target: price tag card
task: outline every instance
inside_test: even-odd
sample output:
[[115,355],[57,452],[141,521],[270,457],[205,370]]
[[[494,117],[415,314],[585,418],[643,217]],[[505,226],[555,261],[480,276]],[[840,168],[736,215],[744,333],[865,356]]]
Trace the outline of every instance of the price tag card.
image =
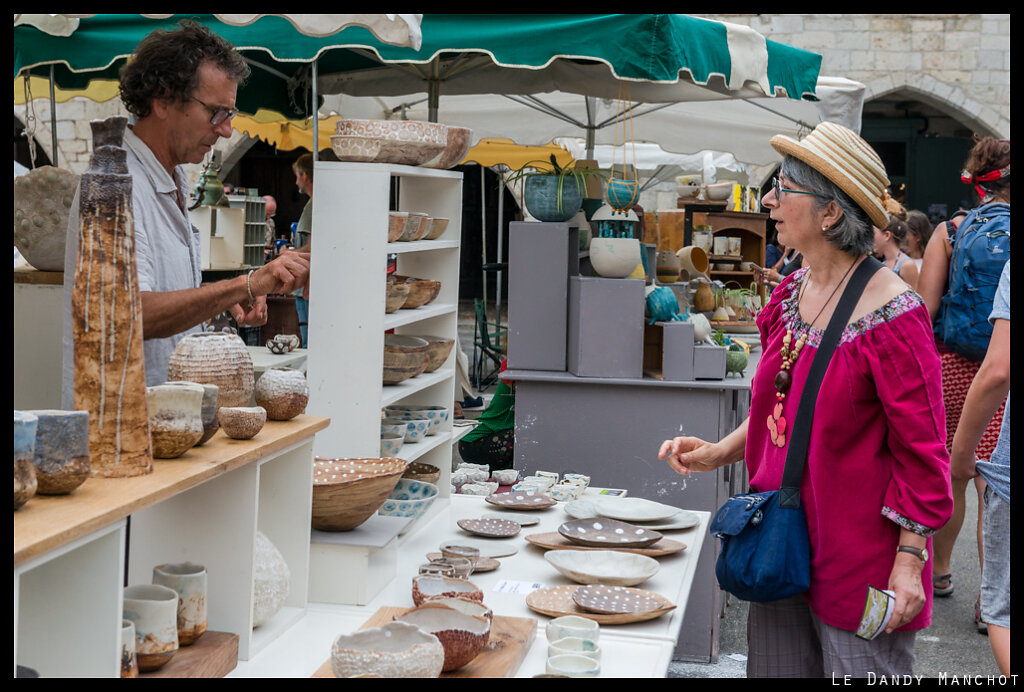
[[537,582],[520,581],[514,580],[501,580],[493,587],[493,592],[498,593],[528,595],[534,591],[545,587],[545,584]]

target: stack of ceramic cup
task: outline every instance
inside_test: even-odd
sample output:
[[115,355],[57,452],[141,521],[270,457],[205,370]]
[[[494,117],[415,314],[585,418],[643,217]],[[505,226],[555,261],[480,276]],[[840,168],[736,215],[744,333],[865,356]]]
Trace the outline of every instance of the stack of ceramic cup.
[[546,635],[549,643],[546,670],[547,675],[572,677],[576,678],[587,677],[597,677],[600,673],[600,664],[601,650],[599,644],[600,629],[598,623],[587,618],[572,615],[553,619],[546,625]]

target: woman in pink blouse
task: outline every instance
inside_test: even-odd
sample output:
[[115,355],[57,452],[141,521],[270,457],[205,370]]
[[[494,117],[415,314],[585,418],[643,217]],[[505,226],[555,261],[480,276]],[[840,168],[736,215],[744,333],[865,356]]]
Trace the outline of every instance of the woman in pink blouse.
[[[912,674],[914,634],[931,622],[931,581],[930,536],[947,522],[952,510],[939,360],[925,304],[894,272],[878,270],[871,278],[851,316],[822,383],[813,420],[801,493],[811,546],[811,586],[805,594],[772,603],[750,603],[747,676],[800,676]],[[873,250],[873,227],[887,224],[888,180],[879,157],[860,136],[834,123],[822,123],[801,142],[777,135],[771,143],[785,158],[772,188],[761,200],[775,222],[781,244],[798,249],[807,265],[782,280],[758,318],[763,354],[752,382],[749,418],[719,442],[679,436],[662,444],[659,454],[679,474],[710,470],[745,459],[753,492],[779,489],[786,457],[789,431],[814,354],[852,270]],[[886,632],[869,642],[854,635],[862,617],[868,585],[895,592],[895,610]],[[804,341],[795,358],[782,358],[783,342],[794,344]]]

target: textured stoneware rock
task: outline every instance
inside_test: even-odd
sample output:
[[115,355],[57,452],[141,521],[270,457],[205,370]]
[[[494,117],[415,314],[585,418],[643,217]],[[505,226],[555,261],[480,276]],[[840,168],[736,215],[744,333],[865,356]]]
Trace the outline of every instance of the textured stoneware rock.
[[254,558],[253,613],[253,627],[258,627],[266,623],[277,613],[287,600],[290,590],[290,570],[281,553],[262,532],[257,531]]
[[123,619],[122,624],[120,664],[120,678],[137,678],[139,673],[137,658],[135,647],[135,631],[134,624],[131,620]]
[[13,503],[15,512],[35,495],[37,488],[37,484],[34,460],[34,454],[37,424],[37,419],[35,415],[25,412],[15,410],[14,415],[14,463],[13,467],[14,485]]
[[74,350],[74,410],[88,410],[90,417],[90,473],[100,477],[127,477],[149,474],[152,470],[142,338],[142,315],[135,256],[131,177],[126,164],[126,151],[122,146],[127,117],[113,117],[103,121],[92,121],[93,153],[89,168],[81,178],[79,200],[80,237],[71,303]]
[[158,459],[173,459],[179,457],[200,441],[204,432],[202,420],[202,403],[204,392],[202,385],[190,382],[173,382],[147,388],[147,404],[150,414],[150,422],[153,456]]
[[204,566],[186,562],[184,563],[159,565],[153,568],[153,583],[169,587],[178,594],[177,624],[179,645],[186,646],[193,644],[207,629],[207,572]]
[[168,379],[213,384],[219,386],[218,407],[233,406],[247,406],[251,399],[254,387],[254,370],[252,360],[244,342],[238,335],[226,332],[204,332],[187,335],[177,345],[169,358],[168,369]]
[[222,406],[218,412],[218,419],[221,427],[229,438],[240,440],[247,440],[252,438],[261,431],[267,421],[267,412],[262,406],[250,407],[241,406],[235,407]]
[[304,372],[290,367],[273,367],[267,369],[256,382],[254,393],[256,404],[267,410],[267,419],[282,421],[289,420],[304,412],[309,398],[309,387]]
[[408,465],[406,460],[398,458],[331,458],[315,457],[314,463],[312,510],[312,525],[314,529],[326,531],[348,531],[362,524],[380,508],[394,489]]
[[87,480],[90,474],[89,435],[89,415],[87,411],[33,410],[32,414],[38,418],[34,455],[35,470],[39,494],[56,495],[69,493]]
[[367,675],[394,678],[414,677],[437,678],[442,671],[445,655],[444,649],[438,638],[409,623],[401,622],[391,622],[379,627],[340,635],[332,645],[331,661],[332,669],[336,677],[343,678]]
[[463,667],[475,658],[483,649],[489,640],[490,621],[483,617],[469,614],[439,603],[427,602],[396,617],[397,621],[410,623],[437,637],[443,646],[445,653],[443,672],[449,672]]
[[140,672],[150,672],[160,668],[170,661],[179,648],[177,633],[177,607],[178,595],[174,590],[166,586],[149,584],[128,586],[124,590],[124,601],[123,606],[124,618],[132,621],[135,627],[137,660]]
[[414,604],[418,606],[430,599],[437,597],[456,597],[465,598],[483,603],[483,593],[476,585],[469,581],[457,578],[425,576],[413,577],[412,596]]
[[29,263],[35,268],[42,271],[64,271],[65,251],[69,213],[80,180],[80,176],[68,170],[51,166],[42,166],[14,179],[14,244]]

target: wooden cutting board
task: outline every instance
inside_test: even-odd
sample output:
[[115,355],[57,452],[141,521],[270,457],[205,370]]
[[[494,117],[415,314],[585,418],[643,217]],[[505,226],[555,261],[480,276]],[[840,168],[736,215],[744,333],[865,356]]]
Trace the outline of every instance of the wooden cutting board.
[[[512,677],[516,674],[536,636],[537,620],[532,618],[520,618],[495,615],[492,622],[489,642],[482,652],[467,665],[458,670],[441,674],[440,678],[497,678]],[[405,607],[382,606],[360,629],[368,629],[381,626],[391,621],[393,617],[409,609]],[[314,673],[313,678],[335,678],[329,659]]]

